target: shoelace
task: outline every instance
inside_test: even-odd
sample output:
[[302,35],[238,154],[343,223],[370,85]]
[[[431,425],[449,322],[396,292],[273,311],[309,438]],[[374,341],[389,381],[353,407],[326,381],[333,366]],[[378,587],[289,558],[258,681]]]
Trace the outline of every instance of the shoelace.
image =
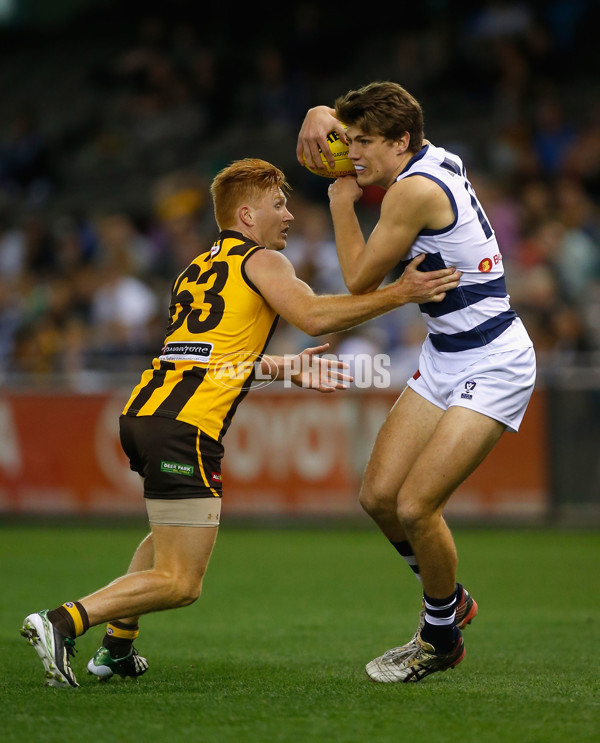
[[382,660],[397,663],[401,662],[407,657],[413,655],[418,648],[414,639],[405,645],[396,647],[385,652],[382,657]]
[[66,652],[69,657],[74,657],[77,651],[75,647],[75,641],[71,638],[65,638],[64,643]]

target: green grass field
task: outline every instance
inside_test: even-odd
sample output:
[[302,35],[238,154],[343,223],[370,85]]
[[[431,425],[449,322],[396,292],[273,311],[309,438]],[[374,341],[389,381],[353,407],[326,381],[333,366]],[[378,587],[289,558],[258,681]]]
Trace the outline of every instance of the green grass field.
[[460,667],[413,685],[379,685],[367,680],[363,664],[382,651],[408,640],[415,628],[420,602],[419,583],[375,529],[243,529],[222,526],[201,599],[194,606],[145,618],[137,646],[151,661],[150,671],[139,681],[115,679],[103,684],[85,674],[85,663],[99,644],[103,631],[99,626],[78,640],[74,667],[82,687],[66,691],[43,687],[42,664],[17,631],[25,614],[83,596],[123,572],[144,528],[51,527],[1,526],[2,593],[0,631],[3,671],[0,684],[0,740],[4,743],[63,743],[66,738],[79,741],[245,743],[376,743],[386,741],[524,743],[600,741],[600,533],[591,531],[458,530],[455,535],[460,557],[459,576],[480,604],[480,615],[465,632],[467,655]]

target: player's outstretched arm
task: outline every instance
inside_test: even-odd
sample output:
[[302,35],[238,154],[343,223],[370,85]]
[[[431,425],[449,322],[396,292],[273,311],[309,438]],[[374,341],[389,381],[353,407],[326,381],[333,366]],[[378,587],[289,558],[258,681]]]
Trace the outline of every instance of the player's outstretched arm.
[[457,287],[461,273],[450,269],[426,273],[417,271],[416,266],[423,258],[417,257],[398,280],[373,292],[357,295],[333,295],[317,296],[309,286],[298,278],[291,263],[280,253],[270,250],[261,250],[253,254],[246,263],[247,275],[273,309],[288,322],[311,336],[316,336],[346,330],[410,302],[441,301],[447,291]]

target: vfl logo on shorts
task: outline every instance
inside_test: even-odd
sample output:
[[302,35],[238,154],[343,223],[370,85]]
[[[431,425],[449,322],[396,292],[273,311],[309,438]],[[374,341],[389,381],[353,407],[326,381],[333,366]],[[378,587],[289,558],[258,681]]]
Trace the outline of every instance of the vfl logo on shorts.
[[471,400],[473,396],[473,392],[476,386],[476,382],[472,380],[467,380],[464,385],[465,391],[461,395],[461,399],[466,399]]

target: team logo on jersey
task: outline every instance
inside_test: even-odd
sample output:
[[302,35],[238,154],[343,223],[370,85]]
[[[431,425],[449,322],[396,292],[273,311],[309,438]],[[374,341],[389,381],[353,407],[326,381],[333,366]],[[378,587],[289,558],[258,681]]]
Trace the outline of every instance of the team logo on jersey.
[[222,477],[221,473],[217,472],[212,472],[211,475],[211,480],[214,482],[222,482]]
[[476,382],[473,380],[469,380],[465,382],[464,387],[465,391],[461,394],[461,398],[471,400],[473,396],[473,392],[476,386]]

